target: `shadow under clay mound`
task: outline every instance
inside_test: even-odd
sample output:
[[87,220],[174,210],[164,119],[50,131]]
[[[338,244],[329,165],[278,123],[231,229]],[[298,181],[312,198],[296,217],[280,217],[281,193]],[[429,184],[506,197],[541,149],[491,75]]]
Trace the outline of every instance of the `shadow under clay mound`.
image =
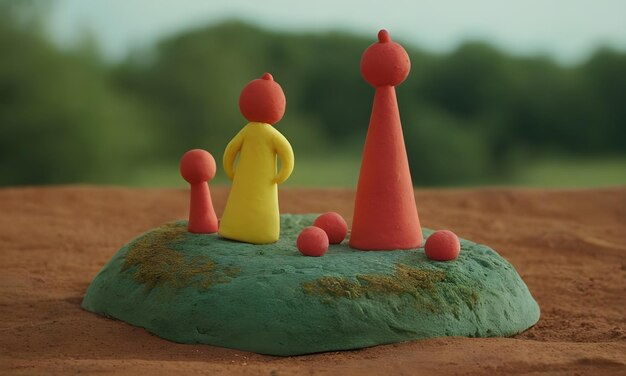
[[[345,243],[332,245],[324,257],[303,257],[295,247],[296,239],[302,228],[311,225],[316,215],[281,215],[281,240],[270,245],[255,245],[230,241],[215,235],[188,234],[185,221],[167,224],[146,233],[125,245],[99,273],[89,287],[81,306],[87,310],[142,327],[163,338],[182,343],[201,343],[274,355],[290,355],[358,348],[430,337],[451,336],[485,337],[514,335],[534,325],[539,320],[539,307],[513,266],[486,246],[461,239],[461,253],[457,261],[437,262],[427,259],[422,248],[414,250],[369,252],[353,250]],[[425,238],[432,232],[424,229]]]

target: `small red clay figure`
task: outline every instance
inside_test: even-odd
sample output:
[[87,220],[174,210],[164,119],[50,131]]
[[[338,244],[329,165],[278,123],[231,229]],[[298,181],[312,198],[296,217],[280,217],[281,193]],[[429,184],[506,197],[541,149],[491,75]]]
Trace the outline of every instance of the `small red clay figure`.
[[381,30],[378,34],[379,41],[370,46],[363,54],[361,62],[361,72],[366,81],[376,88],[374,103],[364,149],[354,209],[353,222],[349,244],[353,248],[363,250],[385,250],[418,248],[422,243],[423,239],[417,211],[402,130],[395,89],[408,75],[410,68],[410,61],[408,55],[402,46],[392,41],[386,30]]
[[180,164],[180,171],[182,176],[191,186],[190,205],[188,227],[188,231],[192,233],[205,234],[210,234],[218,231],[218,220],[214,210],[210,194],[208,183],[215,176],[216,170],[216,163],[212,155],[207,151],[200,149],[193,149],[185,153],[182,158]]

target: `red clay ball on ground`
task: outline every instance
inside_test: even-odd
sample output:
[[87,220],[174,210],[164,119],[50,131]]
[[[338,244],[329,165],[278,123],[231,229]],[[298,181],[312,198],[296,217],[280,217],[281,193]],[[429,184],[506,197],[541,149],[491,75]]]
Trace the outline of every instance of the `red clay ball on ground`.
[[304,228],[297,238],[297,249],[304,255],[318,257],[324,255],[328,249],[329,245],[328,237],[325,231],[315,226],[311,226]]
[[328,212],[321,215],[315,220],[313,225],[320,228],[325,231],[328,237],[330,244],[338,244],[342,242],[347,235],[348,229],[347,223],[342,216],[335,212]]
[[448,261],[456,259],[460,253],[460,242],[457,236],[452,232],[448,230],[439,230],[430,235],[427,239],[425,245],[425,253],[429,259],[437,261]]

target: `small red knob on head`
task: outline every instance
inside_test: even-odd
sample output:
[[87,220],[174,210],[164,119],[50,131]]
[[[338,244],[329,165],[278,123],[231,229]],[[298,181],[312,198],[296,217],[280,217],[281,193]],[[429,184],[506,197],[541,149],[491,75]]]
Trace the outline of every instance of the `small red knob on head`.
[[248,121],[253,122],[261,122],[271,124],[277,123],[284,115],[286,105],[286,101],[284,93],[280,85],[274,81],[271,74],[265,73],[260,79],[256,79],[247,84],[240,94],[239,104],[241,112]]
[[410,70],[410,61],[407,53],[401,45],[392,41],[387,30],[379,30],[378,37],[379,42],[373,44],[367,48],[362,57],[361,62],[361,72],[366,81],[375,87],[388,86],[397,86],[406,79]]
[[180,164],[180,171],[183,178],[190,184],[197,184],[209,181],[214,178],[216,171],[216,163],[212,155],[207,151],[200,149],[192,149],[185,153],[182,158]]
[[378,34],[378,39],[380,43],[386,43],[391,41],[388,31],[384,29],[381,29]]

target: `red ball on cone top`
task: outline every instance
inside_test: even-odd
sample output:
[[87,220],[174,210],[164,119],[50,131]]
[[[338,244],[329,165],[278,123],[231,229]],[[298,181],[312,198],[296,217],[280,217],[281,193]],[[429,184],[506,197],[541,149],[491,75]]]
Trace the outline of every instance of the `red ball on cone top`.
[[361,63],[361,72],[365,80],[374,87],[389,86],[397,86],[405,80],[409,73],[411,64],[406,50],[399,44],[392,41],[387,31],[383,29],[378,34],[378,43],[375,43],[368,47],[362,56]]

